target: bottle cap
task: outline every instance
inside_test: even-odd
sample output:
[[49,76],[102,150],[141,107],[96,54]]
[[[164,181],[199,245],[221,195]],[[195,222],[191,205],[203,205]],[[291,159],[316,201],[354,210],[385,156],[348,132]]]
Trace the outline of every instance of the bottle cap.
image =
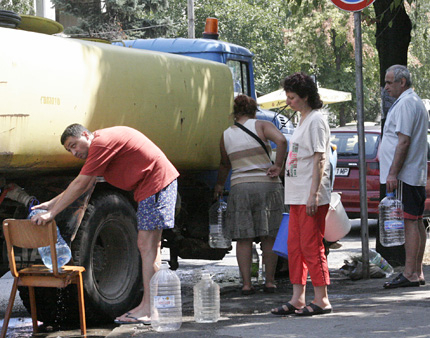
[[394,195],[394,192],[389,192],[385,195],[388,197],[394,197],[395,193]]

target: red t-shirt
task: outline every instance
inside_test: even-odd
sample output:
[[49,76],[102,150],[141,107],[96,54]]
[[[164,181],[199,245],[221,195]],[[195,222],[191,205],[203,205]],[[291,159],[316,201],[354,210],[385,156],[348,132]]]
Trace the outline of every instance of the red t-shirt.
[[118,126],[109,128],[98,130],[93,133],[94,137],[89,148],[88,156],[84,165],[81,170],[80,174],[90,176],[103,176],[107,182],[118,188],[128,191],[134,191],[134,199],[139,202],[151,196],[167,186],[180,175],[165,155],[155,144],[139,131],[129,127]]

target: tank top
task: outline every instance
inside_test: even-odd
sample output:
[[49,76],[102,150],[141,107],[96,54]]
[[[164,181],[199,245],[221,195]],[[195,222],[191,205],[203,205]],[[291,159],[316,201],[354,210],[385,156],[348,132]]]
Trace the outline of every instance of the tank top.
[[[272,164],[266,153],[260,144],[251,136],[242,130],[235,126],[232,126],[223,132],[224,145],[232,167],[231,186],[240,183],[251,182],[281,183],[279,178],[271,178],[266,174],[267,170]],[[249,119],[243,125],[258,136],[255,126],[257,119]],[[268,142],[264,142],[270,154],[271,154],[271,148]]]

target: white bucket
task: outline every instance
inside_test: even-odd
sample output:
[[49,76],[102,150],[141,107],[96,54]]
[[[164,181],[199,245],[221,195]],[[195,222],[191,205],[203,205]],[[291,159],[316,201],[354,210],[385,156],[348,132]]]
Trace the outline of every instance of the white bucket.
[[324,237],[327,241],[332,242],[337,241],[342,238],[348,234],[351,228],[350,220],[349,219],[341,202],[341,198],[339,193],[331,192],[331,199],[328,212],[326,216],[326,222],[325,233]]

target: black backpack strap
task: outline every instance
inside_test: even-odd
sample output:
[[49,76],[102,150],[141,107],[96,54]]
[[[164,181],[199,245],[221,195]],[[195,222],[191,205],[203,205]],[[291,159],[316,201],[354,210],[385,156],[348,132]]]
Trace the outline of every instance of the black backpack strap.
[[257,135],[241,124],[237,122],[234,122],[234,125],[238,127],[251,136],[262,146],[266,153],[273,165],[273,162],[270,157],[270,155],[264,143]]

